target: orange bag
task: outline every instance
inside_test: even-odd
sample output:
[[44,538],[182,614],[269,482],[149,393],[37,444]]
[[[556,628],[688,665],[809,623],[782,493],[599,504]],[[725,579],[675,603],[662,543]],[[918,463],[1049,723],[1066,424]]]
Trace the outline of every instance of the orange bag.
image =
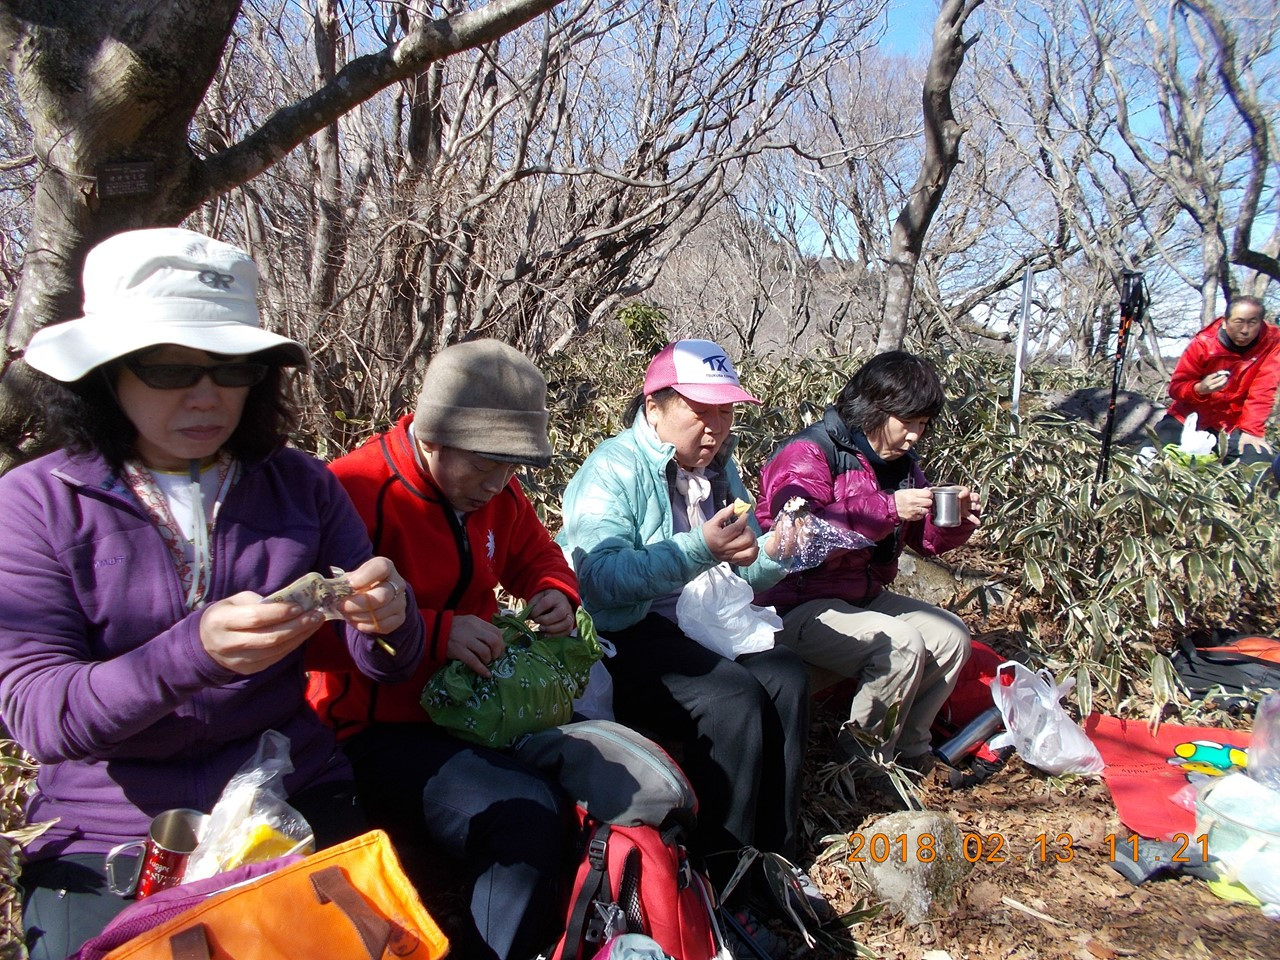
[[112,950],[105,960],[358,960],[388,957],[411,960],[437,960],[448,953],[448,941],[420,902],[384,832],[375,830],[250,882],[223,891]]

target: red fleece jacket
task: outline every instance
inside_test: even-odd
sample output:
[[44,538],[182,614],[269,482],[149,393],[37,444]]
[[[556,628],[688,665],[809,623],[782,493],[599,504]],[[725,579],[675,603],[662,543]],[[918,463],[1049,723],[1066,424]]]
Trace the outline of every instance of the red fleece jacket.
[[[1171,378],[1169,392],[1173,400],[1168,412],[1182,422],[1192,412],[1199,413],[1197,429],[1215,432],[1240,430],[1253,436],[1264,437],[1268,419],[1274,406],[1280,375],[1280,327],[1264,322],[1255,341],[1244,351],[1232,350],[1222,344],[1218,334],[1223,321],[1220,317],[1194,337],[1180,359]],[[1223,369],[1232,371],[1225,388],[1202,397],[1194,391],[1195,384],[1209,374]]]
[[355,670],[344,648],[325,630],[308,644],[309,701],[342,738],[355,734],[373,722],[430,722],[419,697],[428,678],[445,663],[448,640],[454,615],[473,615],[489,620],[498,609],[495,588],[500,585],[515,597],[526,599],[547,588],[559,590],[578,604],[576,577],[515,479],[485,506],[459,518],[427,472],[417,464],[408,430],[413,417],[404,416],[394,428],[330,464],[368,529],[376,554],[389,557],[413,589],[427,631],[422,663],[407,682],[378,685]]

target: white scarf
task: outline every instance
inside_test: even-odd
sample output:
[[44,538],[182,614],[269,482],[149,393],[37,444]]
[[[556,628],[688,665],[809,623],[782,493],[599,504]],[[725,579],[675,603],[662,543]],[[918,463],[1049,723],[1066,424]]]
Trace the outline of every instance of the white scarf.
[[705,468],[698,468],[692,471],[687,470],[677,464],[675,484],[677,491],[685,498],[688,518],[691,530],[698,530],[706,520],[700,506],[711,497],[711,482],[705,475]]

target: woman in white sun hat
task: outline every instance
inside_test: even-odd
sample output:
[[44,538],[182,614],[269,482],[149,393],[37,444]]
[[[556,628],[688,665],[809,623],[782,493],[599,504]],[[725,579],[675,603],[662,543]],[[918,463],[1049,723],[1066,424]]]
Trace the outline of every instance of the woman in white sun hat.
[[42,377],[47,430],[61,448],[0,477],[0,573],[7,586],[0,600],[0,717],[13,736],[40,763],[28,821],[53,825],[26,846],[24,920],[31,957],[64,959],[128,903],[107,891],[103,855],[115,845],[146,836],[151,818],[174,807],[209,811],[232,775],[254,755],[261,733],[272,728],[289,738],[293,768],[284,783],[290,803],[308,820],[321,847],[357,834],[366,826],[354,803],[351,771],[304,698],[303,643],[324,623],[324,612],[261,599],[307,573],[344,569],[355,592],[334,605],[358,669],[385,683],[408,677],[421,655],[423,625],[392,562],[372,554],[363,525],[338,483],[319,461],[284,444],[294,421],[283,368],[306,363],[300,344],[259,328],[256,267],[246,252],[188,230],[164,228],[120,233],[90,251],[84,267],[84,316],[46,328],[34,336],[24,358]]
[[734,404],[760,402],[744,390],[726,352],[715,342],[690,338],[666,345],[649,364],[641,391],[623,417],[629,428],[595,448],[565,489],[560,543],[576,569],[582,602],[618,652],[606,662],[614,683],[614,707],[618,720],[683,747],[682,764],[700,801],[694,850],[705,857],[713,880],[720,886],[735,869],[739,849],[749,846],[794,857],[798,852],[798,813],[808,721],[809,692],[805,664],[793,651],[781,646],[730,658],[693,640],[680,628],[677,604],[687,584],[724,562],[757,591],[783,578],[776,538],[762,534],[752,512],[735,510],[734,501],[749,497],[732,459]]

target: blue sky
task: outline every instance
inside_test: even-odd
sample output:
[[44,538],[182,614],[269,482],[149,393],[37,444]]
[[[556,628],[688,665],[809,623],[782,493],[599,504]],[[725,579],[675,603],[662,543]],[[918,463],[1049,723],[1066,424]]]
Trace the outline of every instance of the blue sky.
[[888,8],[888,28],[882,43],[889,50],[906,55],[927,56],[932,40],[932,30],[939,7],[939,0],[890,0]]

